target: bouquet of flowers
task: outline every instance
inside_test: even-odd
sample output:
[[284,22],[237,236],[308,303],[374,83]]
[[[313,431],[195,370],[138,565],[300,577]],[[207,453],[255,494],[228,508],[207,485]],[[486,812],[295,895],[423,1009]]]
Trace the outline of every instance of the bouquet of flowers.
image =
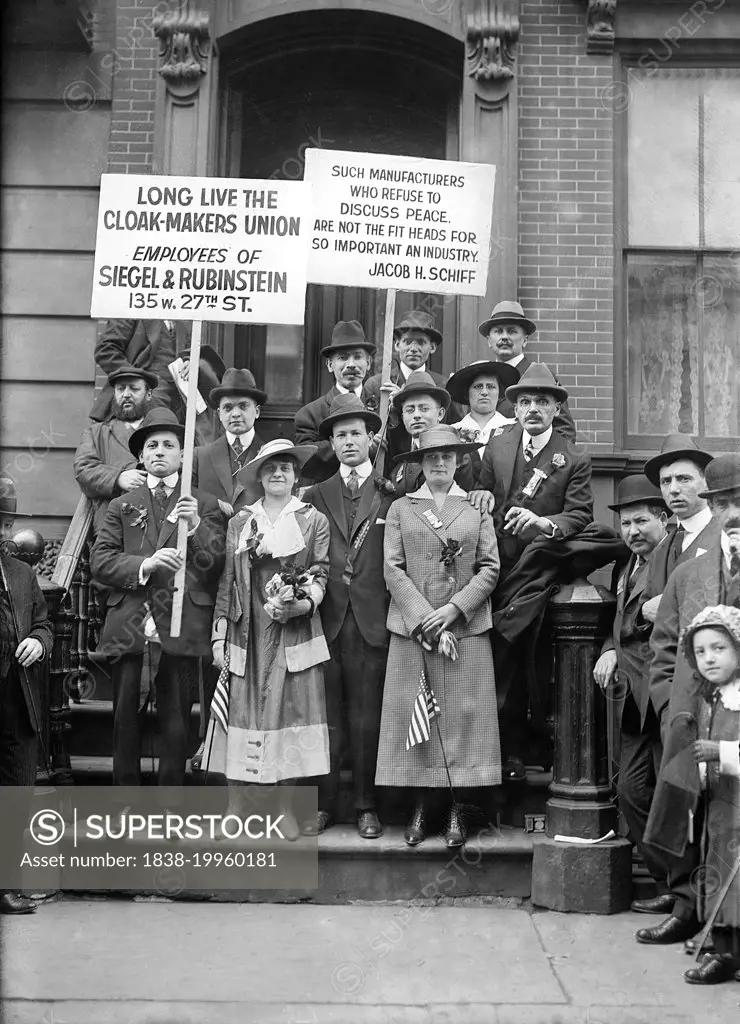
[[304,568],[289,561],[280,572],[275,574],[266,584],[266,592],[269,598],[275,598],[284,603],[304,599],[309,596],[307,589],[313,582],[313,575]]
[[459,424],[454,424],[453,426],[459,436],[461,442],[466,443],[474,443],[478,441],[480,434],[480,430],[472,428],[461,427]]

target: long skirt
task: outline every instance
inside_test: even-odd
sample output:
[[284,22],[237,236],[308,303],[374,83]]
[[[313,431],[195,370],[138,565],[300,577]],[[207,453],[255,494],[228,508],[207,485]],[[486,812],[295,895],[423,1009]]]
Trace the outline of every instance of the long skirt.
[[[501,760],[494,669],[490,640],[487,634],[457,640],[459,657],[454,661],[436,652],[424,652],[417,641],[395,635],[391,636],[385,683],[376,778],[376,785],[403,787],[443,788],[449,785],[445,763],[445,755],[453,786],[466,787],[491,786],[501,784]],[[406,743],[422,670],[425,664],[427,678],[442,714],[430,724],[430,739],[406,749]]]

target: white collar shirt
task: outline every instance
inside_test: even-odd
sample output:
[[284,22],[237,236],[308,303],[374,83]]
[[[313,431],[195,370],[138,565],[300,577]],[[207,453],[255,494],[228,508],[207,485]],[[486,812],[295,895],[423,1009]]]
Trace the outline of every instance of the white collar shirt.
[[164,483],[168,498],[177,485],[179,480],[179,473],[175,472],[163,478],[158,477],[150,473],[147,474],[147,487],[153,492],[160,483]]
[[418,372],[427,372],[427,368],[426,363],[419,367],[415,369],[410,368],[404,363],[400,360],[399,364],[401,372],[405,380],[407,381],[411,373]]
[[342,464],[340,466],[340,472],[342,480],[346,483],[353,469],[354,469],[359,479],[360,487],[372,473],[372,462],[368,459],[360,465],[354,467]]
[[695,538],[710,522],[713,517],[709,508],[705,508],[694,515],[684,520],[678,520],[678,523],[685,531],[682,543],[682,553],[690,545]]
[[357,388],[353,390],[347,389],[337,381],[335,381],[335,385],[337,389],[340,394],[354,394],[360,399],[362,395],[362,384]]
[[233,448],[236,437],[238,436],[244,450],[246,450],[253,444],[255,433],[254,427],[252,429],[240,435],[236,435],[226,430],[226,435],[229,446]]
[[551,425],[546,431],[535,436],[530,435],[528,431],[523,430],[522,439],[522,451],[526,450],[530,442],[535,453],[536,454],[544,448],[549,442],[552,436],[553,428]]

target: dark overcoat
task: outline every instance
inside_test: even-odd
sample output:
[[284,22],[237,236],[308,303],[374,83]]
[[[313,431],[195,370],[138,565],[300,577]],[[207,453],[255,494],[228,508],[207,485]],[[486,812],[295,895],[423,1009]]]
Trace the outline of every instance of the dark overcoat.
[[[108,321],[96,344],[94,353],[95,361],[107,376],[126,365],[148,370],[158,376],[160,383],[153,391],[151,407],[162,406],[174,409],[178,393],[168,369],[169,365],[176,357],[176,338],[174,326],[170,328],[161,320],[112,319]],[[113,389],[107,382],[94,404],[90,414],[91,420],[104,421],[110,417],[113,403]]]
[[347,556],[368,519],[377,491],[374,481],[381,479],[375,471],[365,484],[359,500],[351,535],[348,531],[342,489],[341,476],[339,471],[327,480],[308,489],[303,498],[328,518],[331,532],[329,577],[325,597],[320,609],[326,641],[331,643],[339,633],[350,606],[364,640],[372,647],[386,646],[388,642],[386,619],[389,600],[383,573],[383,547],[386,516],[394,496],[383,495],[374,524],[369,529],[360,547],[353,554],[351,582],[348,586],[343,580]]
[[[176,545],[177,519],[165,518],[161,529],[157,531],[153,496],[145,485],[111,501],[91,555],[91,572],[96,580],[110,588],[100,650],[108,656],[142,654],[146,644],[143,626],[147,602],[150,606],[164,652],[171,654],[198,657],[211,653],[211,627],[217,583],[223,566],[226,521],[215,499],[201,492],[192,492],[198,500],[200,523],[193,535],[188,538],[184,602],[180,638],[171,638],[170,633],[174,572],[158,567],[143,586],[138,581],[142,561],[159,549]],[[166,517],[170,517],[180,493],[179,482],[170,497],[165,510]]]
[[[671,554],[671,548],[675,534],[675,525],[671,524],[667,534],[651,553],[648,576],[642,601],[643,603],[663,593],[669,576],[669,561]],[[720,540],[720,529],[716,520],[712,519],[703,530],[694,537],[684,551],[679,554],[674,564],[673,569],[704,553]],[[647,633],[651,631],[652,623],[647,623]]]
[[120,419],[112,419],[103,423],[92,421],[84,430],[74,458],[73,466],[76,479],[82,493],[94,502],[95,532],[101,527],[110,499],[123,493],[117,484],[118,477],[124,470],[137,468],[137,459],[130,453],[129,442],[132,431]]
[[640,726],[644,727],[649,704],[649,665],[652,657],[648,638],[639,628],[640,610],[644,601],[644,594],[649,572],[649,558],[635,571],[636,557],[633,553],[626,565],[616,567],[613,576],[612,589],[616,596],[615,615],[611,634],[605,641],[601,651],[615,650],[617,655],[617,669],[620,674],[615,693],[614,709],[615,723],[619,727],[627,693],[631,692],[640,713]]
[[245,468],[247,463],[256,456],[263,443],[262,439],[255,433],[252,443],[247,451],[243,461],[244,465],[236,476],[232,476],[228,439],[225,435],[206,445],[194,448],[193,473],[192,482],[195,487],[230,506],[234,513],[241,510],[245,505],[254,503],[263,493],[259,484],[245,479]]
[[[39,640],[43,647],[45,660],[51,659],[54,641],[53,627],[48,617],[46,602],[34,572],[28,565],[15,558],[0,552],[0,556],[8,587],[8,596],[16,621],[18,642],[30,637]],[[37,662],[25,671],[19,668],[19,676],[32,730],[37,733],[38,717],[41,713],[39,672],[41,662]]]

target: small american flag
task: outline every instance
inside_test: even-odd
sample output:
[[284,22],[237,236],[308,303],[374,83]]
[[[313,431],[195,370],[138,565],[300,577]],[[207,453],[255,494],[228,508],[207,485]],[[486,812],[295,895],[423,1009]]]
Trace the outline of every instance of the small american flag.
[[230,674],[230,668],[229,645],[227,640],[225,645],[224,666],[220,672],[211,704],[211,715],[222,727],[226,734],[228,730],[229,704]]
[[425,670],[422,668],[418,689],[412,711],[406,744],[406,750],[430,739],[430,722],[442,714],[435,696],[427,680]]

